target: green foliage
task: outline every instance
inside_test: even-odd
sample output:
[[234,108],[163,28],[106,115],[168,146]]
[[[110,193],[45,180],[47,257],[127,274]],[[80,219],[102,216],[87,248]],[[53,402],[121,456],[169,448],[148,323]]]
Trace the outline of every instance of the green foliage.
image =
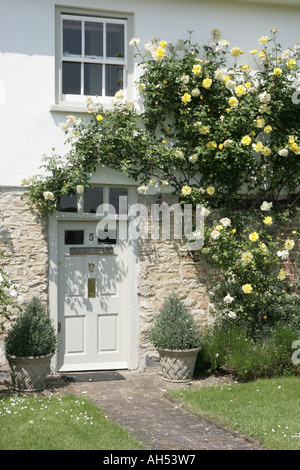
[[300,143],[299,139],[300,115],[300,106],[295,104],[299,69],[298,44],[283,52],[277,40],[277,31],[272,31],[270,40],[262,41],[262,51],[251,52],[258,66],[254,72],[250,65],[241,63],[243,52],[239,47],[230,49],[228,41],[220,40],[202,46],[191,41],[191,37],[185,41],[179,40],[176,45],[155,40],[145,46],[144,50],[139,48],[139,40],[132,41],[142,73],[136,85],[143,101],[143,112],[136,111],[133,104],[125,101],[119,91],[112,109],[105,110],[98,104],[88,100],[89,119],[85,122],[74,116],[67,116],[67,122],[60,124],[67,137],[66,143],[72,148],[64,157],[53,155],[45,158],[44,173],[48,176],[37,176],[25,181],[31,202],[41,211],[52,212],[58,207],[60,195],[75,193],[78,186],[88,187],[90,174],[99,163],[123,172],[141,183],[143,189],[155,177],[159,184],[169,184],[177,194],[182,193],[186,201],[205,203],[209,206],[231,206],[241,193],[259,200],[267,199],[278,200],[284,193],[287,199],[291,198],[300,182]]
[[232,220],[226,217],[205,226],[205,244],[200,257],[217,267],[220,273],[219,280],[214,286],[213,302],[216,319],[219,323],[245,325],[255,334],[260,333],[280,322],[285,322],[300,327],[300,299],[297,293],[297,286],[289,279],[285,265],[289,261],[290,254],[296,245],[300,234],[296,230],[287,237],[280,236],[280,225],[281,221],[277,213],[271,210],[272,204],[264,202],[259,210],[244,211],[243,220],[238,220],[236,214],[232,213]]
[[150,340],[156,348],[176,350],[180,350],[197,348],[201,345],[202,337],[200,326],[195,321],[192,315],[180,300],[176,294],[171,294],[165,301],[161,310],[155,319],[149,333],[149,338]]
[[219,371],[231,373],[239,379],[245,381],[282,375],[299,375],[299,365],[293,364],[292,355],[294,351],[292,347],[294,341],[298,341],[300,334],[300,330],[287,324],[278,324],[262,338],[259,336],[255,338],[250,334],[245,325],[240,326],[234,325],[228,327],[217,325],[205,334],[201,352],[201,365],[205,364],[207,369],[214,372]]
[[25,307],[24,312],[18,316],[15,323],[9,331],[7,336],[5,339],[5,346],[6,354],[19,357],[35,357],[54,353],[57,346],[57,339],[54,327],[51,320],[48,315],[45,308],[42,303],[37,297],[34,297]]

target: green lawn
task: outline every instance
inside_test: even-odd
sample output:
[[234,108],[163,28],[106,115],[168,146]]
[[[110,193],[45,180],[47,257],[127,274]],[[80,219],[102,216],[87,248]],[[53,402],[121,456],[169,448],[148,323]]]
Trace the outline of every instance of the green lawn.
[[143,450],[142,445],[131,435],[114,423],[110,422],[96,405],[84,397],[52,395],[45,397],[17,396],[0,398],[0,450]]
[[281,377],[272,379],[263,379],[247,383],[237,383],[230,385],[208,387],[201,389],[190,389],[170,392],[171,396],[180,399],[191,410],[211,420],[235,429],[256,440],[267,448],[274,450],[300,450],[300,377]]

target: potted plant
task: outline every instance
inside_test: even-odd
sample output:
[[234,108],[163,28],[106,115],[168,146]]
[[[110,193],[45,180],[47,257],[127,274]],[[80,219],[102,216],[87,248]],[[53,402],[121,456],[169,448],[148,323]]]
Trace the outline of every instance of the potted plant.
[[171,294],[165,301],[149,332],[149,338],[159,353],[162,372],[162,376],[165,380],[179,382],[186,382],[192,380],[197,356],[201,346],[202,338],[202,334],[200,328],[189,311],[176,294]]
[[53,325],[44,306],[39,298],[34,297],[31,301],[25,305],[24,311],[18,317],[5,338],[5,350],[7,359],[11,369],[12,384],[14,389],[18,391],[38,391],[43,390],[46,386],[46,381],[47,377],[50,372],[50,361],[57,347],[57,336]]

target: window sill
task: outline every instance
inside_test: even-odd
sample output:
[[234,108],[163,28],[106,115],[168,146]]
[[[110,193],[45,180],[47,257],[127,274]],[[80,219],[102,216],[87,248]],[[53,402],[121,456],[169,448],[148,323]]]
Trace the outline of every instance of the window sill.
[[[79,113],[90,114],[87,104],[84,102],[80,102],[76,103],[72,102],[61,102],[58,104],[51,104],[49,108],[50,112],[75,113]],[[99,102],[95,102],[96,105],[101,105],[104,110],[107,109],[112,109],[113,105],[113,99],[108,100],[110,101]]]
[[50,112],[61,112],[65,113],[66,112],[79,113],[83,113],[88,114],[88,110],[87,105],[83,103],[84,104],[65,103],[66,104],[63,103],[59,104],[51,104],[49,108]]

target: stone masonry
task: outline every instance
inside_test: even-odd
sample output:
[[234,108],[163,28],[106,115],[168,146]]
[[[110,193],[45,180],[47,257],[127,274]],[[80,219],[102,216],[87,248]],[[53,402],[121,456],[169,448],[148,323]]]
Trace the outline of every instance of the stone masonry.
[[23,191],[10,189],[8,190],[3,189],[0,193],[0,238],[1,248],[5,253],[5,258],[1,261],[3,269],[9,276],[12,283],[19,285],[19,294],[23,297],[25,301],[29,301],[35,295],[39,297],[47,303],[48,301],[48,251],[47,228],[47,221],[35,213],[26,203],[22,198]]

